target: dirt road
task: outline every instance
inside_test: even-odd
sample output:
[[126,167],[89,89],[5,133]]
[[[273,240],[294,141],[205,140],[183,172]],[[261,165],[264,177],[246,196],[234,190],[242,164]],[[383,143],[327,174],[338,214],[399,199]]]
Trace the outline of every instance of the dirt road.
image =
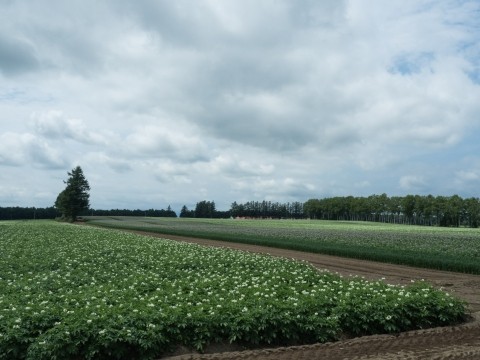
[[480,360],[480,276],[433,270],[359,260],[251,245],[160,234],[142,233],[146,235],[194,243],[209,246],[225,247],[247,251],[272,254],[270,255],[304,260],[321,269],[327,269],[345,276],[352,275],[359,275],[372,280],[384,278],[386,282],[393,284],[406,284],[413,280],[423,279],[438,287],[444,288],[452,294],[467,301],[474,320],[460,326],[430,329],[403,333],[396,336],[388,335],[363,337],[339,342],[295,347],[218,353],[220,351],[232,350],[228,348],[213,348],[206,350],[215,354],[182,354],[169,358],[174,360],[197,359],[268,359],[283,360],[298,359],[363,360],[395,359],[406,360],[435,359],[439,360],[454,359]]

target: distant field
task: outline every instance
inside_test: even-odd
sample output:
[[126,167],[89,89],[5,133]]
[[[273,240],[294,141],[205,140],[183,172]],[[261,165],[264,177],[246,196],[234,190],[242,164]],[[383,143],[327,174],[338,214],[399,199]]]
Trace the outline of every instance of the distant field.
[[427,227],[361,222],[350,222],[307,220],[253,220],[207,219],[152,218],[134,217],[87,217],[89,224],[107,227],[133,229],[166,234],[171,234],[261,245],[362,259],[476,274],[480,274],[480,229]]
[[220,248],[207,247],[138,235],[114,230],[45,221],[0,222],[0,359],[155,359],[178,346],[201,349],[209,344],[234,342],[246,346],[272,344],[278,345],[311,343],[335,340],[347,336],[381,333],[395,333],[407,330],[454,324],[466,319],[464,303],[420,281],[406,287],[389,285],[380,281],[370,282],[360,278],[343,278],[327,272],[321,272],[306,263],[287,259]]

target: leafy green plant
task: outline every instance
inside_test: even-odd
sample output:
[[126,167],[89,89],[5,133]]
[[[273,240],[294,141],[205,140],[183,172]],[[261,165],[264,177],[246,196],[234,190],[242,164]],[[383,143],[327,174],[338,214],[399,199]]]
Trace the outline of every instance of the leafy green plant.
[[51,222],[7,222],[0,225],[0,359],[123,359],[149,359],[156,358],[180,345],[203,350],[209,343],[230,341],[247,345],[260,344],[281,345],[332,341],[346,334],[357,335],[375,333],[386,333],[458,322],[465,317],[465,307],[462,302],[423,283],[416,283],[409,287],[394,287],[381,282],[369,282],[359,278],[343,278],[327,272],[319,272],[308,264],[287,259],[163,240],[116,231]]
[[88,222],[98,226],[154,232],[164,234],[180,235],[274,247],[370,260],[467,273],[480,274],[480,233],[478,229],[462,228],[441,228],[358,222],[294,220],[250,220],[184,219],[125,217],[108,218],[94,217]]

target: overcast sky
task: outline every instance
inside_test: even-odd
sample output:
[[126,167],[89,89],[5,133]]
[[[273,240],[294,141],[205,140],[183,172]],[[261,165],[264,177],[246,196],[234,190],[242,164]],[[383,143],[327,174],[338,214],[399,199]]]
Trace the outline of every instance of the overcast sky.
[[27,1],[1,0],[0,11],[0,206],[51,206],[64,186],[68,171],[80,164],[91,186],[92,208],[165,208],[170,204],[177,212],[184,203],[191,209],[200,200],[215,200],[218,209],[228,210],[232,201],[243,202],[251,200],[296,201],[333,196],[382,194],[395,195],[418,194],[480,196],[480,1],[364,0],[195,0]]

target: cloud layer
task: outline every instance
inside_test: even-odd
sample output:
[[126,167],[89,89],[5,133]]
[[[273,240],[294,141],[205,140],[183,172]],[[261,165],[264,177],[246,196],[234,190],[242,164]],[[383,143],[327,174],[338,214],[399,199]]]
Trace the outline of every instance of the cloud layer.
[[478,196],[479,175],[480,85],[479,1],[272,1],[140,1],[70,2],[56,1],[27,3],[13,0],[2,3],[0,31],[0,206],[15,205],[47,206],[53,204],[68,170],[80,164],[92,186],[92,204],[95,208],[190,206],[203,199],[215,200],[220,208],[228,208],[231,202],[254,200],[295,201],[334,195],[351,195],[424,193]]

